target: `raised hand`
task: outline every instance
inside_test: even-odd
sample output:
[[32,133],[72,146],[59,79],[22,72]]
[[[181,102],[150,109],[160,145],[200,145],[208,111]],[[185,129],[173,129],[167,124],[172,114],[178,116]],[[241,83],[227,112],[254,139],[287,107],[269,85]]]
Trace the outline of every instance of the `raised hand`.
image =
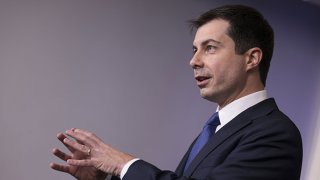
[[[54,163],[50,163],[50,167],[55,170],[67,173],[75,177],[76,179],[81,180],[103,180],[106,178],[107,174],[100,170],[92,166],[82,166],[66,165]],[[70,155],[65,153],[58,149],[53,149],[53,154],[59,158],[65,161],[72,160],[70,159],[77,160],[81,160],[90,158],[90,156],[89,149],[84,149],[87,148],[83,145],[82,144],[83,151],[79,151],[71,146],[69,146],[66,142],[72,141],[66,137],[63,133],[58,133],[57,138],[67,147],[71,154]]]
[[134,157],[126,153],[117,150],[106,144],[99,138],[94,134],[90,132],[83,130],[74,128],[65,132],[67,135],[75,139],[76,141],[71,140],[66,138],[63,141],[65,145],[79,153],[86,156],[79,158],[71,158],[67,159],[67,163],[71,166],[84,167],[93,167],[102,171],[105,173],[110,174],[114,176],[120,176],[121,171],[126,163],[135,158]]

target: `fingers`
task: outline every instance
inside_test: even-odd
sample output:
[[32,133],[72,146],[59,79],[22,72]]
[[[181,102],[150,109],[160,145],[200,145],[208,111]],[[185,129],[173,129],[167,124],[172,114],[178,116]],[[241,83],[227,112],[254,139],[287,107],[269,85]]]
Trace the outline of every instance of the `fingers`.
[[[67,148],[71,153],[71,155],[68,155],[65,153],[56,148],[53,150],[53,154],[63,160],[66,161],[69,159],[80,158],[85,158],[91,155],[91,148],[93,148],[89,145],[83,145],[86,144],[81,142],[75,138],[72,140],[66,136],[68,135],[73,138],[74,137],[72,136],[77,137],[80,135],[79,134],[71,132],[70,132],[68,131],[73,131],[74,129],[66,131],[70,133],[68,134],[58,133],[57,136],[58,140],[62,142]],[[83,135],[81,135],[79,136],[83,137]],[[80,139],[82,139],[81,138],[77,138]]]
[[76,150],[74,151],[79,151],[84,154],[89,156],[91,151],[91,149],[85,145],[81,144],[78,143],[78,142],[70,140],[67,138],[66,137],[63,141],[64,144],[67,144],[65,145],[70,147],[69,148]]
[[59,133],[58,132],[57,137],[59,140],[60,141],[65,145],[65,148],[66,146],[68,150],[72,153],[76,152],[75,151],[75,149],[74,149],[68,145],[69,144],[64,143],[64,139],[68,138],[65,134],[61,133]]
[[68,173],[70,173],[70,167],[68,166],[63,165],[54,163],[51,163],[50,166],[52,169],[63,172]]
[[75,166],[88,166],[86,167],[91,166],[96,167],[95,165],[97,164],[96,161],[88,159],[80,160],[70,159],[66,162],[70,165]]
[[58,149],[54,148],[56,149],[53,149],[52,153],[56,156],[62,160],[67,161],[67,160],[72,158],[72,156],[68,155],[67,154],[63,152]]
[[93,147],[102,142],[96,135],[90,132],[84,130],[73,128],[71,130],[67,130],[66,133],[68,135],[75,139],[79,142],[89,146],[89,147]]
[[63,144],[63,140],[66,138],[67,138],[63,133],[59,133],[58,132],[57,137]]

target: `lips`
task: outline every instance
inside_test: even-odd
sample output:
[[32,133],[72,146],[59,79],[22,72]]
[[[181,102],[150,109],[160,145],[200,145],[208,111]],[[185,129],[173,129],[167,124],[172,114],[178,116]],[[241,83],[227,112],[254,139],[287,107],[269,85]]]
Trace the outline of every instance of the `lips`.
[[202,81],[203,81],[210,78],[211,77],[203,76],[198,76],[194,78],[196,79],[196,80],[201,82]]
[[201,88],[205,87],[209,82],[211,78],[210,76],[196,76],[195,78],[197,82],[198,87]]

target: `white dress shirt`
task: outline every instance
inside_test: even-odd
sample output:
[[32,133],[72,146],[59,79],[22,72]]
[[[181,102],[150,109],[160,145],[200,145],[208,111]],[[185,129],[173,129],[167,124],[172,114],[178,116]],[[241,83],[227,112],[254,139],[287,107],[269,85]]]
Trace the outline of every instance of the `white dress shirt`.
[[219,114],[220,123],[222,123],[217,127],[216,132],[233,119],[238,115],[247,109],[251,107],[268,98],[266,90],[262,90],[248,95],[240,98],[232,102],[221,109],[218,106],[217,110]]

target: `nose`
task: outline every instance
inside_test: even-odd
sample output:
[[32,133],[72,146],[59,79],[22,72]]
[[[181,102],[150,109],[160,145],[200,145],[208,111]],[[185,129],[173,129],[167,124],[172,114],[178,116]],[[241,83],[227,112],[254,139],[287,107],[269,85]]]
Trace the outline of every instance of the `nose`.
[[193,69],[197,69],[203,67],[203,62],[201,56],[196,52],[193,56],[189,63],[190,65]]

